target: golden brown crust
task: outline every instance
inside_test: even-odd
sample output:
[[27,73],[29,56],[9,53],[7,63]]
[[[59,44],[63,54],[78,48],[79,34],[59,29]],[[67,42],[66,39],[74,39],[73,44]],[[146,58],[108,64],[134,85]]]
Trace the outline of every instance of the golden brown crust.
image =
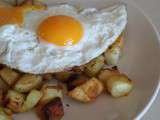
[[68,95],[74,99],[75,99],[82,102],[90,102],[94,100],[95,100],[96,97],[101,94],[103,90],[103,86],[101,82],[95,78],[93,78],[89,80],[83,84],[68,92]]

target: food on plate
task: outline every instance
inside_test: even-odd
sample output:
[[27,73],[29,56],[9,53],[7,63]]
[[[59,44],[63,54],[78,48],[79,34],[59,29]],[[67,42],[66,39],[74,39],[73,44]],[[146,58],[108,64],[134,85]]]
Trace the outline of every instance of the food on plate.
[[4,90],[0,89],[0,105],[4,104],[3,103],[3,99],[4,95],[3,96],[3,91]]
[[37,111],[37,113],[38,115],[41,120],[61,120],[61,118],[62,118],[64,114],[63,105],[61,99],[62,98],[56,97],[49,102],[43,106],[38,108]]
[[39,75],[25,74],[17,81],[17,82],[14,87],[15,90],[21,93],[25,93],[30,91],[31,90],[36,88],[40,85],[42,81],[42,77]]
[[74,99],[82,102],[90,102],[96,99],[96,97],[102,93],[103,89],[103,85],[99,80],[95,78],[92,78],[83,84],[79,86],[68,92],[68,95]]
[[12,86],[17,80],[19,76],[19,73],[7,67],[4,67],[4,68],[0,70],[0,77],[10,86]]
[[12,118],[13,120],[12,115],[7,114],[4,109],[5,108],[0,107],[0,120],[12,120]]
[[54,77],[58,80],[62,81],[63,82],[67,81],[69,78],[73,73],[72,71],[65,71],[61,72],[55,73],[55,76]]
[[68,91],[72,90],[78,86],[86,82],[89,78],[87,76],[80,73],[73,73],[68,79],[66,82],[65,81]]
[[21,112],[22,110],[22,106],[25,100],[25,95],[17,92],[18,91],[10,90],[9,90],[7,94],[5,100],[6,98],[7,103],[7,107],[13,111],[14,112]]
[[99,74],[98,75],[99,80],[102,80],[100,81],[105,82],[107,80],[109,80],[107,79],[111,76],[113,76],[121,73],[119,71],[116,67],[116,69],[108,69],[110,68],[102,70],[101,70]]
[[110,45],[112,45],[125,29],[127,22],[127,12],[125,6],[121,4],[110,7],[112,8],[107,8],[100,10],[95,9],[97,8],[87,8],[80,11],[75,7],[68,4],[50,6],[46,9],[35,9],[40,7],[32,5],[26,5],[22,4],[24,5],[13,7],[0,7],[0,16],[3,15],[5,20],[0,20],[0,63],[6,64],[8,66],[20,70],[20,71],[35,74],[48,73],[61,72],[65,70],[76,66],[80,66],[85,64],[98,57],[108,49]]
[[85,65],[85,70],[84,70],[87,75],[91,77],[95,76],[102,68],[104,65],[104,58],[102,55],[94,59]]
[[104,85],[105,83],[105,86],[110,94],[114,97],[120,97],[125,96],[129,94],[133,88],[133,83],[126,75],[122,74],[118,74],[116,75],[111,76],[105,81]]
[[57,97],[63,98],[61,97],[63,97],[62,90],[60,87],[53,84],[44,84],[42,87],[41,91],[43,95],[42,96],[40,100],[39,104],[45,104],[52,100],[53,99]]
[[48,81],[49,80],[53,80],[54,76],[53,78],[53,74],[47,73],[49,74],[44,74],[43,76],[43,80]]
[[121,36],[119,36],[119,37],[114,44],[109,47],[109,49],[106,49],[108,50],[104,53],[105,61],[106,61],[108,65],[117,65],[120,59],[122,51],[123,41],[122,39],[124,38]]
[[27,111],[33,108],[37,105],[43,94],[39,91],[37,90],[32,90],[28,95],[22,106],[22,111],[24,111],[22,112]]
[[[39,0],[25,0],[21,2],[16,2],[15,6],[8,5],[0,3],[0,16],[5,18],[0,20],[0,80],[5,88],[0,89],[0,103],[3,107],[0,107],[0,119],[7,120],[12,119],[12,110],[14,113],[25,112],[35,108],[38,115],[41,120],[60,120],[64,114],[63,105],[62,101],[64,94],[71,98],[84,103],[88,103],[93,101],[106,90],[114,97],[121,97],[129,94],[133,88],[133,83],[127,76],[121,73],[116,67],[110,68],[111,66],[115,66],[119,61],[121,55],[123,43],[123,33],[125,30],[127,22],[127,13],[125,5],[121,4],[99,10],[95,8],[88,8],[79,10],[75,7],[68,4],[63,4],[52,6],[47,6]],[[53,80],[58,82],[55,84],[51,84],[48,82]]]

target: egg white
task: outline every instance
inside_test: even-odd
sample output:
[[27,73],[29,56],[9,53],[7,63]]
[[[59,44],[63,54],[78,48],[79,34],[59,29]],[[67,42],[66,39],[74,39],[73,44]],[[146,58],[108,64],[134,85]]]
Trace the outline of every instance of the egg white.
[[[126,9],[124,5],[116,5],[107,9],[99,10],[92,8],[85,9],[79,12],[77,9],[72,6],[65,4],[67,5],[59,5],[50,7],[44,11],[36,11],[28,13],[25,17],[24,22],[24,27],[22,28],[16,25],[5,25],[0,28],[0,63],[6,64],[11,67],[25,72],[37,74],[54,72],[58,72],[75,66],[79,66],[87,63],[101,54],[112,44],[114,43],[116,39],[124,30],[126,26],[127,22],[127,13]],[[38,36],[36,34],[37,29],[39,24],[44,20],[50,16],[54,16],[55,15],[64,15],[71,16],[80,21],[83,26],[84,32],[82,39],[78,43],[74,45],[69,45],[61,47],[56,45],[43,42],[38,40]]]

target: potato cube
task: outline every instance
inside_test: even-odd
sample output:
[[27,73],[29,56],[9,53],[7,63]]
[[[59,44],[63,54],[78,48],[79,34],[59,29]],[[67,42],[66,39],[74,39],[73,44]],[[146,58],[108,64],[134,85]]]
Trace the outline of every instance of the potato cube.
[[53,99],[49,102],[44,105],[38,105],[36,110],[38,117],[42,120],[61,120],[64,114],[64,110],[62,100],[61,102],[61,98],[57,97]]
[[8,102],[7,107],[13,111],[16,112],[21,112],[21,108],[24,102],[25,98],[26,97],[22,94],[12,90],[9,90],[7,94],[6,99]]
[[102,55],[94,59],[85,65],[85,67],[84,71],[88,76],[92,77],[96,75],[102,68],[104,65],[104,58]]
[[72,71],[65,71],[61,72],[55,73],[55,79],[59,80],[63,82],[67,81],[68,79],[73,73]]
[[12,120],[13,119],[12,116],[5,113],[4,108],[0,107],[0,120]]
[[58,97],[62,98],[63,97],[62,90],[60,87],[52,84],[45,84],[45,86],[44,84],[41,90],[41,91],[43,94],[43,96],[41,98],[39,103],[42,104],[46,104],[47,103],[56,97]]
[[129,94],[133,88],[133,84],[131,80],[125,75],[124,74],[120,74],[118,75],[114,75],[109,77],[109,79],[105,81],[105,85],[109,93],[114,97],[120,97],[125,96]]
[[31,90],[36,88],[40,85],[42,81],[42,77],[38,75],[36,75],[26,74],[22,76],[15,85],[14,88],[15,90],[21,93],[25,93],[30,91]]
[[82,102],[90,102],[96,99],[97,96],[101,94],[103,90],[103,86],[101,82],[97,79],[95,78],[93,78],[89,80],[83,84],[79,86],[68,92],[68,95],[74,99]]
[[17,80],[20,74],[17,72],[16,72],[13,70],[7,67],[6,67],[1,70],[0,71],[0,75],[3,80],[10,86],[12,86]]
[[117,70],[113,69],[107,69],[100,71],[100,72],[98,76],[99,80],[101,80],[103,82],[107,80],[108,80],[109,77],[115,75],[119,74],[121,73]]
[[120,59],[122,50],[123,42],[123,37],[121,36],[118,38],[117,38],[116,42],[112,45],[110,47],[104,54],[105,60],[106,61],[108,65],[117,65]]
[[24,112],[27,111],[31,109],[35,106],[36,106],[42,96],[42,93],[40,91],[36,90],[32,90],[27,96],[26,101],[25,99],[24,103],[22,107],[22,111]]
[[49,74],[44,74],[43,76],[43,80],[48,81],[48,80],[52,80],[53,78],[53,74],[47,73]]

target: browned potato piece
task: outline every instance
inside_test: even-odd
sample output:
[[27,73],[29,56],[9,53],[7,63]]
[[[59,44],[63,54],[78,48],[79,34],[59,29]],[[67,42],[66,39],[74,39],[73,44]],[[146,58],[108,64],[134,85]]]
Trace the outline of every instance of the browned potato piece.
[[103,81],[103,82],[107,80],[108,80],[109,77],[115,75],[119,74],[121,73],[117,70],[113,69],[104,69],[106,70],[102,70],[99,74],[98,76],[99,80]]
[[122,50],[123,42],[123,38],[121,35],[119,38],[118,37],[116,41],[113,45],[112,44],[108,50],[107,48],[107,50],[104,54],[105,60],[108,65],[117,65],[120,59]]
[[72,90],[78,86],[86,82],[89,78],[83,74],[77,73],[73,73],[75,74],[72,74],[69,78],[67,82],[65,82],[67,86],[68,91]]
[[4,96],[3,95],[3,91],[4,90],[0,89],[0,105],[4,104],[3,103],[3,98]]
[[13,114],[12,110],[11,110],[8,108],[4,108],[4,111],[7,115],[12,116]]
[[48,74],[44,74],[43,76],[43,80],[48,81],[48,80],[52,80],[53,78],[53,74],[49,73]]
[[133,88],[133,84],[132,82],[126,75],[122,74],[119,74],[111,76],[108,78],[109,79],[105,81],[105,85],[109,93],[114,97],[120,97],[125,96],[129,94]]
[[41,91],[43,95],[41,98],[39,103],[42,104],[46,104],[47,103],[56,97],[58,97],[62,98],[63,97],[62,90],[59,86],[54,85],[50,84],[47,85],[46,83],[45,86],[44,84],[41,90]]
[[101,94],[103,90],[103,86],[101,82],[97,79],[95,78],[93,78],[89,80],[83,84],[68,92],[68,95],[74,99],[75,99],[82,102],[90,102],[96,99],[97,96]]
[[43,1],[41,0],[22,0],[24,1],[20,3],[19,6],[23,6],[23,8],[26,7],[26,11],[35,10],[44,10],[48,7],[40,1]]
[[63,118],[64,113],[63,104],[61,100],[61,98],[57,97],[51,100],[51,101],[46,104],[42,106],[38,106],[36,110],[37,113],[40,119],[41,120],[61,120],[62,116]]
[[18,78],[20,74],[17,72],[16,72],[13,70],[7,67],[6,67],[1,70],[0,71],[0,75],[3,80],[10,86],[11,86],[15,83]]
[[15,85],[14,88],[15,90],[21,93],[25,93],[30,91],[31,90],[36,88],[40,85],[42,81],[42,77],[38,75],[36,75],[26,74],[22,76]]
[[55,73],[55,79],[59,80],[63,82],[67,81],[68,79],[73,73],[72,71],[65,71],[61,72]]
[[88,76],[92,77],[96,75],[102,68],[104,65],[104,58],[102,55],[98,57],[86,64],[85,67],[84,71]]
[[6,113],[4,109],[6,109],[1,107],[0,108],[0,120],[13,120],[12,115],[11,113],[10,115]]
[[22,94],[12,90],[9,90],[6,97],[6,101],[8,101],[7,107],[13,111],[16,112],[21,112],[21,108],[24,102],[25,96]]
[[0,78],[0,89],[4,91],[5,92],[7,92],[8,88],[9,90],[9,85],[3,80]]

